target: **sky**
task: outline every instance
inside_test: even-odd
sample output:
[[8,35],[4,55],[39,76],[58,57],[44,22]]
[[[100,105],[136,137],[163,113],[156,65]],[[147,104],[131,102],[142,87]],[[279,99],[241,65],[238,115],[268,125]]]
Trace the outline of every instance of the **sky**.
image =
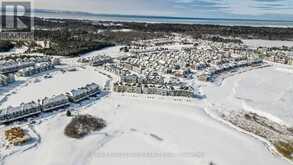
[[74,11],[80,11],[103,14],[117,14],[138,15],[161,16],[191,17],[204,18],[230,18],[253,19],[292,20],[293,22],[293,0],[33,0],[34,8],[43,9],[63,10]]

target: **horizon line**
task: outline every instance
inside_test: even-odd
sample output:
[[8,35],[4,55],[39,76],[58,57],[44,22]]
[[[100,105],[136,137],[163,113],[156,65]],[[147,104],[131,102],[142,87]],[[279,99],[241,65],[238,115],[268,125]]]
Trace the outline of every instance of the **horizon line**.
[[97,13],[81,11],[65,10],[46,9],[42,9],[38,8],[40,9],[32,9],[33,13],[41,12],[46,13],[57,13],[76,14],[80,14],[92,16],[96,16],[115,17],[119,17],[123,18],[127,17],[140,18],[155,18],[160,19],[158,18],[171,19],[175,19],[195,20],[220,20],[239,21],[264,21],[283,22],[293,22],[293,20],[288,20],[280,19],[282,20],[270,19],[262,19],[242,18],[225,18],[205,17],[190,17],[178,16],[174,16],[154,15],[140,15],[128,14],[108,13]]

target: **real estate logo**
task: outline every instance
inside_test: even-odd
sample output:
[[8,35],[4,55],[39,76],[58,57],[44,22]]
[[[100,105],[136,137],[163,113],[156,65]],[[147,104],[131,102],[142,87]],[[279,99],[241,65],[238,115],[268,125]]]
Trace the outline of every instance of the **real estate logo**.
[[27,1],[2,1],[1,4],[1,15],[0,20],[1,24],[0,31],[0,39],[5,39],[11,40],[9,39],[18,40],[29,40],[33,39],[33,21],[31,9],[31,3]]

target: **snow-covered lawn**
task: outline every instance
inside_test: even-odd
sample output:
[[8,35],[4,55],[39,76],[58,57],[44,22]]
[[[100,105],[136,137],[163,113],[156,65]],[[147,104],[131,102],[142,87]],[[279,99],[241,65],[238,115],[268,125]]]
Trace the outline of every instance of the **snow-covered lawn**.
[[15,94],[11,94],[7,99],[8,100],[1,105],[2,108],[13,105],[16,106],[23,102],[37,101],[39,99],[43,99],[43,98],[68,92],[73,89],[77,89],[77,88],[85,86],[87,84],[94,82],[98,84],[103,87],[108,77],[102,75],[92,67],[83,68],[79,67],[76,72],[68,72],[62,73],[61,71],[57,71],[52,73],[51,72],[52,78],[47,79],[38,77],[33,79],[39,79],[41,82],[35,82],[32,80],[25,86],[15,91]]
[[[88,165],[101,164],[153,164],[171,164],[208,165],[210,161],[220,164],[231,165],[258,165],[262,164],[271,165],[282,165],[289,164],[284,160],[272,155],[265,147],[262,143],[251,137],[238,132],[209,118],[204,112],[201,107],[197,106],[197,101],[191,102],[179,102],[172,99],[147,99],[142,96],[135,97],[125,96],[118,94],[113,94],[98,101],[92,106],[81,110],[80,113],[89,114],[104,118],[108,122],[108,126],[99,133],[91,135],[81,140],[70,139],[62,133],[65,127],[71,119],[62,114],[50,120],[46,121],[35,127],[41,136],[42,142],[37,148],[29,150],[23,153],[18,153],[7,158],[4,164],[11,165],[27,162],[31,165],[77,165],[84,164]],[[145,155],[148,154],[161,154],[174,153],[176,157],[152,157]],[[193,155],[180,155],[186,153],[193,153]],[[111,157],[109,154],[116,154]]]

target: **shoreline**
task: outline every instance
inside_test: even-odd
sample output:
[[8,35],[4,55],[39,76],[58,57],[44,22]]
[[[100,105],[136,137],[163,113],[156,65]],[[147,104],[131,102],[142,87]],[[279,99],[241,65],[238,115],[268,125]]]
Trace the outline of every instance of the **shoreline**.
[[121,22],[133,22],[142,23],[165,24],[179,24],[202,25],[210,25],[233,26],[243,26],[256,27],[289,28],[293,28],[293,21],[287,20],[266,20],[254,19],[220,18],[207,18],[185,17],[163,16],[155,16],[133,15],[109,14],[99,14],[83,12],[65,11],[54,11],[42,10],[38,10],[33,12],[33,16],[38,17],[44,18],[59,19],[69,19],[86,20],[98,21]]

